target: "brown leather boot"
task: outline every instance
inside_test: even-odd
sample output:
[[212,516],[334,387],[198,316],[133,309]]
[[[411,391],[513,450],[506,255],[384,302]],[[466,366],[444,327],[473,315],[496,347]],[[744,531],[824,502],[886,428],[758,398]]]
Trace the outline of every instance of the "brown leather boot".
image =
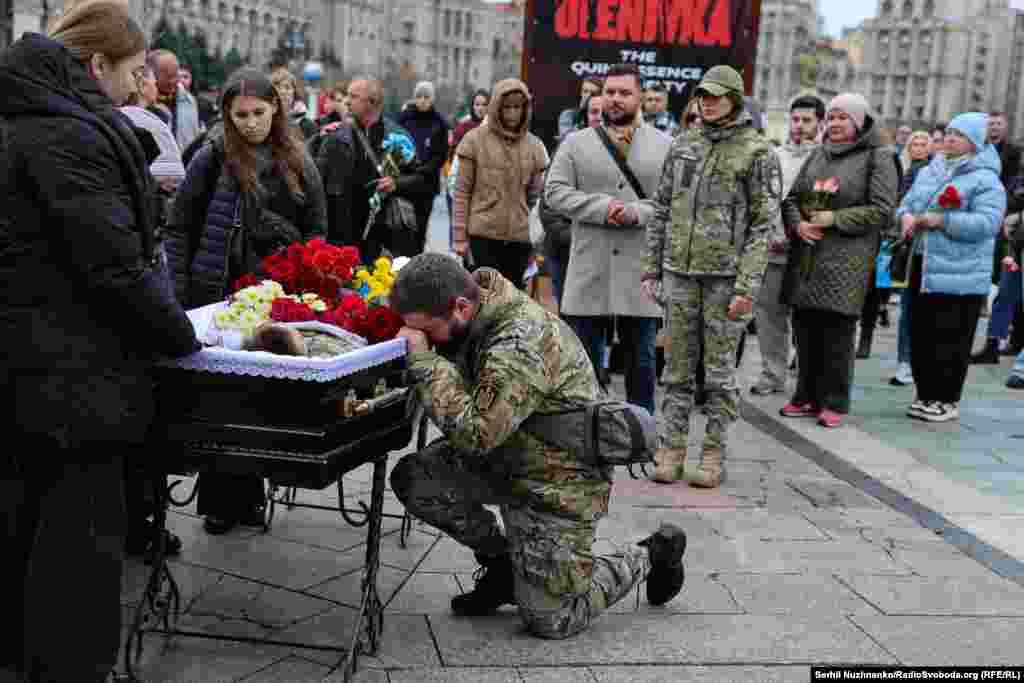
[[663,483],[674,483],[684,479],[684,466],[686,455],[686,448],[659,448],[655,455],[656,468],[652,478],[654,482]]
[[715,447],[704,446],[701,452],[700,461],[696,467],[686,468],[685,477],[691,486],[703,488],[718,488],[726,479],[726,471],[724,465],[725,456],[724,449]]

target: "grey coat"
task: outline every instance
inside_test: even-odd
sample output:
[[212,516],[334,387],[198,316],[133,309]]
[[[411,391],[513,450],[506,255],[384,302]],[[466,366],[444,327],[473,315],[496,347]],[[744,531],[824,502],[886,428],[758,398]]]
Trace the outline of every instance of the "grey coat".
[[[567,315],[592,316],[618,315],[644,317],[662,317],[661,307],[645,297],[641,289],[642,261],[645,254],[645,226],[654,213],[652,198],[657,190],[663,164],[672,138],[645,124],[636,130],[627,161],[649,199],[641,201],[617,166],[595,130],[587,129],[571,134],[559,147],[549,172],[545,189],[545,201],[550,209],[572,219],[572,244],[562,303],[562,312]],[[626,227],[613,226],[606,223],[610,202],[616,198],[635,209],[639,217],[638,225]]]

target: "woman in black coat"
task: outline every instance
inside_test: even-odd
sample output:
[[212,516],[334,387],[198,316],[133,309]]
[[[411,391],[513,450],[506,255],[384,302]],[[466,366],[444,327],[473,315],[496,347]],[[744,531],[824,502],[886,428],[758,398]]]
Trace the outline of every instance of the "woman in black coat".
[[199,349],[191,323],[173,295],[154,235],[152,188],[142,134],[117,109],[138,86],[144,64],[146,38],[122,1],[95,0],[70,7],[52,26],[49,37],[28,33],[0,56],[0,113],[4,130],[0,174],[0,383],[6,395],[0,500],[4,556],[0,588],[11,631],[0,643],[0,679],[11,669],[33,681],[102,682],[115,664],[120,638],[120,597],[124,536],[123,484],[125,455],[142,445],[154,412],[154,394],[147,370],[155,356],[182,356]]
[[418,171],[425,179],[424,189],[411,198],[415,208],[419,232],[418,239],[421,252],[425,241],[430,217],[435,199],[440,191],[440,173],[449,155],[448,136],[450,126],[447,121],[434,107],[434,85],[429,82],[420,82],[416,87],[414,94],[414,103],[401,112],[397,119],[398,124],[409,132],[415,143],[416,149],[416,157],[420,165]]
[[[287,118],[288,114],[271,80],[259,71],[244,70],[233,75],[222,95],[223,133],[199,150],[188,166],[185,180],[176,196],[167,231],[167,251],[179,299],[194,308],[222,300],[234,291],[233,283],[244,274],[261,272],[261,260],[284,246],[326,235],[325,191],[318,170]],[[211,533],[224,533],[239,524],[262,525],[265,499],[261,477],[203,473],[199,482],[198,512],[205,517],[204,528]]]

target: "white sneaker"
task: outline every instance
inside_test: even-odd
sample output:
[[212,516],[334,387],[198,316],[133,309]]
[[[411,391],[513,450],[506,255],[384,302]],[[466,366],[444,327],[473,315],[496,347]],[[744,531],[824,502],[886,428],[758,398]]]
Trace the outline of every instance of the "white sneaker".
[[917,397],[909,406],[906,415],[913,417],[919,417],[924,411],[928,409],[932,402],[930,401],[923,401]]
[[931,402],[919,413],[914,416],[925,421],[939,423],[954,420],[959,418],[959,412],[957,404],[951,403]]

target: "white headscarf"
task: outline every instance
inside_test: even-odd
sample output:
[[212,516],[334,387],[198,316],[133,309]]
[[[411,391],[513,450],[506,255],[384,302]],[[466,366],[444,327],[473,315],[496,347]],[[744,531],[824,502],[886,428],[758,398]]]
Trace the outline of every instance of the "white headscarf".
[[146,130],[152,134],[160,149],[160,154],[150,167],[151,173],[158,181],[166,179],[184,179],[185,171],[180,150],[170,127],[162,121],[159,117],[143,108],[135,106],[127,106],[120,109],[133,123],[136,127]]

